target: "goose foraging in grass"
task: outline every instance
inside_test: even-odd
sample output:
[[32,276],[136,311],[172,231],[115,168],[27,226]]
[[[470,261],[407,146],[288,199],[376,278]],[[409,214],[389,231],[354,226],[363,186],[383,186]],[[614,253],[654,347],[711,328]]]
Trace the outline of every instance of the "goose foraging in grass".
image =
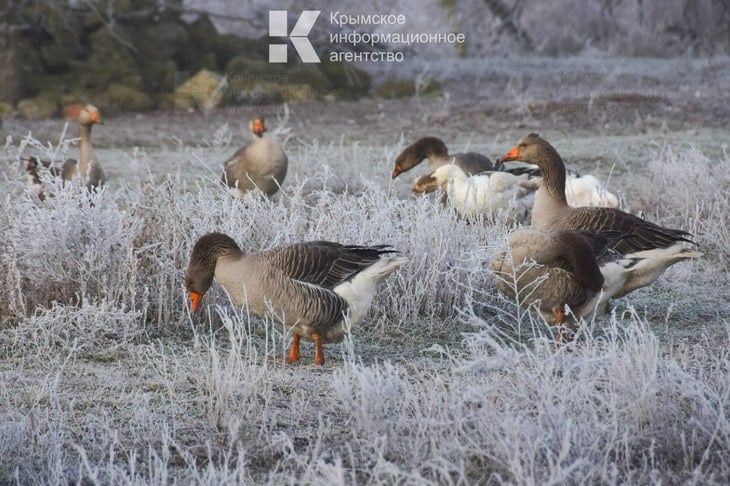
[[526,221],[532,201],[529,195],[529,191],[521,187],[519,178],[507,172],[487,172],[475,175],[469,176],[459,167],[454,164],[439,166],[435,171],[428,175],[419,177],[415,182],[413,188],[413,193],[428,192],[440,188],[444,190],[447,198],[461,216],[469,218],[485,218],[489,221],[495,221],[501,213],[505,214],[507,223],[522,222]]
[[[41,176],[41,171],[46,170],[52,177],[57,177],[62,175],[63,168],[60,169],[47,160],[41,160],[34,156],[30,156],[22,159],[23,166],[26,173],[26,181],[28,185],[41,201],[44,201],[46,197],[46,193]],[[68,180],[67,178],[63,178],[63,180]]]
[[194,246],[185,277],[186,288],[189,292],[193,311],[197,313],[202,297],[211,286],[214,277],[225,288],[235,305],[246,305],[253,315],[264,316],[272,308],[276,318],[292,330],[293,338],[288,361],[295,362],[301,358],[299,346],[301,336],[315,342],[315,364],[322,365],[325,361],[323,344],[341,342],[347,331],[346,317],[352,325],[361,320],[369,308],[378,284],[407,260],[395,256],[398,252],[385,245],[368,246],[348,245],[324,241],[315,241],[284,246],[258,253],[244,253],[231,237],[221,233],[210,233],[201,237]]
[[56,177],[61,176],[63,181],[70,181],[75,177],[80,176],[87,187],[91,189],[103,185],[106,181],[104,173],[94,154],[91,142],[91,132],[94,124],[103,124],[99,110],[93,105],[72,104],[64,108],[64,117],[68,120],[78,121],[80,142],[79,149],[79,159],[67,159],[60,167],[55,165],[50,161],[41,160],[32,156],[22,159],[26,172],[29,185],[38,191],[38,195],[41,200],[45,200],[45,191],[42,185],[41,171],[47,170],[49,174]]
[[253,135],[253,142],[235,152],[233,156],[224,163],[224,172],[222,178],[222,184],[226,185],[234,195],[241,196],[250,191],[258,189],[267,196],[271,196],[279,190],[286,176],[288,167],[288,159],[286,155],[276,142],[265,133],[267,129],[263,118],[254,118],[251,123],[250,128]]
[[430,136],[419,139],[400,153],[396,159],[395,167],[391,177],[394,178],[418,165],[425,159],[429,160],[428,172],[433,173],[438,167],[454,163],[468,175],[476,174],[480,172],[494,170],[494,166],[488,157],[475,152],[461,153],[450,155],[444,142],[440,138]]
[[[559,327],[558,340],[562,337],[562,326],[574,331],[578,320],[594,314],[601,315],[607,312],[610,301],[651,283],[667,268],[678,261],[701,256],[697,251],[677,252],[670,249],[658,249],[623,255],[611,249],[627,235],[617,231],[594,232],[573,230],[554,231],[525,228],[513,232],[508,238],[508,250],[498,250],[489,262],[496,288],[525,308],[536,305],[545,318]],[[570,313],[566,312],[565,305],[570,306]]]
[[[495,285],[501,292],[525,309],[535,305],[547,321],[556,324],[559,329],[557,340],[561,341],[563,324],[574,330],[575,317],[581,317],[590,310],[590,304],[596,295],[600,295],[604,280],[597,258],[605,252],[610,241],[609,235],[601,235],[578,231],[549,231],[525,228],[512,232],[509,236],[507,249],[497,250],[490,261],[490,267]],[[566,313],[566,304],[572,311],[571,316]]]

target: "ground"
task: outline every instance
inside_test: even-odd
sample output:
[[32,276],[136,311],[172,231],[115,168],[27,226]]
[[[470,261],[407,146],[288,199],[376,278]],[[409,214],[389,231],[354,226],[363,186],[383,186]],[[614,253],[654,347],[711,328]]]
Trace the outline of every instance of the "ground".
[[[109,117],[93,133],[94,145],[110,181],[108,190],[90,205],[77,193],[60,192],[46,207],[25,194],[17,155],[23,136],[58,144],[62,121],[6,121],[2,130],[14,139],[6,148],[5,206],[0,224],[9,236],[2,250],[6,306],[0,334],[0,482],[90,481],[163,483],[175,478],[188,482],[322,483],[521,482],[725,482],[730,472],[722,457],[728,453],[728,316],[730,312],[727,217],[727,78],[717,72],[727,60],[691,61],[612,61],[576,60],[570,76],[561,73],[568,60],[516,60],[519,68],[510,76],[507,60],[494,60],[492,75],[480,73],[454,86],[457,70],[444,75],[448,96],[348,102],[305,102],[287,106],[219,109],[207,115],[190,112],[159,112]],[[525,134],[535,131],[551,141],[574,169],[595,174],[621,196],[625,207],[660,223],[691,230],[706,258],[671,268],[656,285],[617,301],[614,319],[599,319],[568,349],[552,351],[547,328],[498,297],[481,265],[507,230],[467,225],[433,200],[411,197],[410,184],[425,166],[391,181],[394,157],[408,144],[422,135],[440,136],[453,151],[475,150],[497,159]],[[412,260],[383,284],[367,319],[344,344],[326,346],[328,362],[321,368],[312,365],[313,347],[304,344],[302,362],[292,366],[281,363],[289,340],[287,330],[234,309],[218,287],[209,292],[201,316],[190,316],[180,278],[196,236],[211,230],[226,230],[245,248],[263,248],[290,241],[321,238],[395,245]],[[284,146],[291,164],[283,194],[272,201],[233,201],[217,186],[222,162],[241,144],[251,115],[262,111]],[[19,302],[44,304],[19,312]]]

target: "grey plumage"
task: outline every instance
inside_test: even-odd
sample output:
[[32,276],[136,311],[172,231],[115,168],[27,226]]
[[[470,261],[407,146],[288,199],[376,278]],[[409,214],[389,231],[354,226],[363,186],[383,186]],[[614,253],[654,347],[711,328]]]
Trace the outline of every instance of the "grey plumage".
[[252,121],[251,130],[254,138],[252,143],[237,150],[232,157],[224,162],[224,171],[222,176],[221,183],[232,189],[238,195],[257,189],[268,196],[275,194],[283,183],[288,169],[288,157],[272,138],[264,135],[266,129],[263,118],[257,118]]
[[603,235],[577,231],[564,231],[552,232],[530,228],[514,231],[508,238],[508,248],[497,251],[490,261],[490,268],[493,274],[495,286],[503,293],[526,308],[535,304],[548,321],[556,320],[558,315],[564,313],[565,304],[575,308],[583,305],[594,295],[600,291],[605,280],[598,265],[597,256],[603,254],[612,240],[612,235]]
[[396,159],[394,171],[392,177],[394,178],[420,164],[424,159],[428,159],[429,163],[428,172],[432,173],[439,167],[452,162],[462,169],[467,175],[471,175],[486,171],[495,170],[494,166],[488,157],[474,152],[449,154],[445,143],[437,137],[423,137],[409,146],[400,153]]
[[[186,274],[186,283],[195,311],[202,295],[207,291],[215,277],[237,305],[245,305],[255,315],[265,315],[272,307],[277,319],[289,327],[296,336],[311,338],[318,344],[341,341],[346,331],[342,323],[347,315],[353,324],[360,320],[368,309],[378,283],[406,261],[390,256],[398,252],[386,245],[367,246],[347,245],[324,241],[315,241],[284,246],[267,251],[254,253],[244,253],[231,237],[221,233],[208,233],[195,243]],[[298,355],[298,337],[295,341]]]
[[[634,290],[651,284],[670,266],[680,261],[700,257],[700,253],[684,247],[684,243],[692,243],[687,232],[681,230],[665,228],[614,208],[585,207],[573,208],[566,203],[565,188],[566,171],[562,160],[553,146],[533,132],[520,140],[504,157],[503,161],[519,160],[537,164],[542,172],[543,181],[537,193],[532,215],[532,222],[534,229],[556,234],[568,231],[581,231],[593,244],[592,252],[596,260],[591,265],[598,263],[603,280],[600,291],[585,295],[571,306],[576,317],[583,317],[592,312],[602,313],[607,310],[610,299],[621,297]],[[543,249],[538,246],[523,245],[526,258],[536,259]],[[544,272],[540,274],[552,284],[558,285],[558,279]],[[554,297],[546,292],[547,300]]]
[[689,233],[682,230],[665,228],[615,208],[588,207],[572,208],[567,203],[565,193],[566,169],[561,157],[553,146],[536,134],[532,133],[523,138],[501,161],[519,160],[534,163],[540,168],[543,179],[540,188],[537,192],[532,214],[532,225],[537,228],[549,229],[554,231],[565,230],[585,230],[593,232],[610,231],[619,231],[625,235],[612,248],[623,254],[659,248],[667,248],[680,242],[692,243]]

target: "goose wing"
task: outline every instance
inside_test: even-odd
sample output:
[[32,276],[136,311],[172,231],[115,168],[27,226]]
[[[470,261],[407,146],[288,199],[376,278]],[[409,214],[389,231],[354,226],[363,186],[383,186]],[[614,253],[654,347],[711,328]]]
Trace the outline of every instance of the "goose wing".
[[311,329],[325,329],[333,326],[340,322],[348,308],[347,301],[333,291],[315,284],[293,279],[277,269],[273,269],[269,279],[262,283],[267,287],[266,292],[267,297],[273,302],[282,314],[281,318],[289,325],[296,325],[305,326]]
[[292,279],[330,289],[351,278],[364,269],[372,265],[380,259],[383,254],[397,252],[386,245],[367,246],[347,245],[325,241],[315,241],[286,246],[272,250],[265,255],[270,265],[277,268],[287,276]]
[[466,153],[460,153],[450,156],[454,158],[454,163],[464,171],[468,175],[473,175],[488,171],[494,171],[494,166],[489,158],[479,153],[473,152],[468,152]]
[[623,254],[658,248],[666,248],[682,241],[693,243],[688,237],[692,234],[681,230],[665,228],[615,208],[583,207],[573,209],[557,223],[560,229],[575,229],[598,233],[605,232],[618,232],[618,236],[608,239],[615,241],[607,247]]

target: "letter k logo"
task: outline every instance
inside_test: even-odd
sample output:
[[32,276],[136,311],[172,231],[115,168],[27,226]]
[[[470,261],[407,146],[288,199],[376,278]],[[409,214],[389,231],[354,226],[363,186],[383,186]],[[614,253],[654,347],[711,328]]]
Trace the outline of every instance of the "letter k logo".
[[[320,60],[308,38],[310,32],[321,11],[307,10],[302,12],[290,34],[288,34],[287,17],[287,10],[273,10],[269,12],[269,37],[285,37],[289,38],[303,63],[319,63]],[[269,63],[287,63],[287,44],[269,44]]]

